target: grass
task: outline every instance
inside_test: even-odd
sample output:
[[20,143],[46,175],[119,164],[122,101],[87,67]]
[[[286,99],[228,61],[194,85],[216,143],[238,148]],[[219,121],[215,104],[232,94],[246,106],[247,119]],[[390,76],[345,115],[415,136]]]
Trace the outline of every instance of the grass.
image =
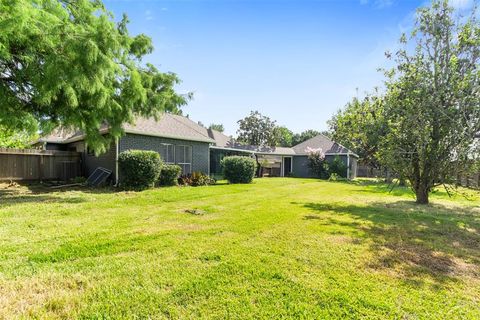
[[416,206],[408,189],[396,189],[389,194],[388,186],[370,181],[348,183],[279,178],[257,180],[251,185],[222,185],[194,188],[168,188],[138,192],[114,192],[110,190],[81,190],[48,192],[42,189],[0,188],[0,318],[317,318],[378,318],[429,319],[480,318],[480,194],[471,193],[469,199],[459,196],[449,198],[445,192],[436,191],[429,206]]

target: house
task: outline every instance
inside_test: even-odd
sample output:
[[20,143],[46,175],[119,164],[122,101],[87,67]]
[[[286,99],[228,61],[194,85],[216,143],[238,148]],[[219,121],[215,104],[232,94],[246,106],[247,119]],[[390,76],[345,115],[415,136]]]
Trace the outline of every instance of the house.
[[[165,113],[157,122],[152,118],[138,118],[134,124],[124,124],[125,135],[121,137],[111,144],[107,151],[97,157],[85,142],[83,132],[58,129],[50,135],[43,137],[36,142],[34,146],[49,150],[77,151],[81,153],[81,160],[84,173],[87,177],[98,167],[103,167],[112,171],[113,182],[120,180],[117,160],[120,153],[129,149],[150,150],[158,152],[165,163],[179,165],[184,173],[201,172],[215,176],[221,175],[221,169],[220,162],[223,157],[231,155],[241,155],[255,157],[261,166],[261,174],[271,176],[283,176],[312,177],[308,167],[306,147],[317,149],[321,148],[326,155],[327,161],[339,156],[347,167],[347,176],[353,179],[356,175],[356,165],[358,156],[349,150],[324,136],[320,135],[291,148],[275,147],[263,147],[244,145],[218,131],[207,129],[186,117]],[[101,132],[107,134],[108,126],[101,127]]]

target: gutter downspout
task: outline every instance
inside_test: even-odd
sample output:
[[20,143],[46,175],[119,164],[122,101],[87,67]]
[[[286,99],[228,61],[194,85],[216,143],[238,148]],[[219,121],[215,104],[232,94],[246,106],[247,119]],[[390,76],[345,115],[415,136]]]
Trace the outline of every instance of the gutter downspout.
[[209,144],[208,151],[208,175],[209,177],[211,173],[210,171],[210,167],[211,161],[210,156],[211,144]]
[[117,137],[115,140],[116,149],[115,154],[115,187],[118,187],[119,183],[119,175],[118,177],[119,171],[118,165],[119,151],[119,140]]

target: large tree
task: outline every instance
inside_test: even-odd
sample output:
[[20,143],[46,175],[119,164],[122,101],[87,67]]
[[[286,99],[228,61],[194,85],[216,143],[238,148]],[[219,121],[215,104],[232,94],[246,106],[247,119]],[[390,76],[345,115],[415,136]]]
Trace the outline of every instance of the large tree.
[[224,130],[224,125],[222,124],[210,124],[209,129],[212,129],[220,132],[224,132],[225,128]]
[[276,146],[278,142],[278,133],[276,129],[276,122],[268,117],[263,115],[257,111],[251,111],[249,115],[243,119],[238,121],[239,127],[237,131],[238,137],[238,141],[244,143],[251,145],[262,146]]
[[321,134],[321,132],[315,130],[309,129],[310,130],[306,130],[300,133],[294,134],[292,138],[292,145],[294,146],[312,138]]
[[[58,125],[84,130],[89,147],[101,152],[111,139],[122,134],[122,123],[133,121],[135,116],[156,117],[165,111],[176,112],[186,101],[186,97],[175,94],[174,85],[180,81],[175,74],[159,72],[153,65],[143,63],[142,58],[153,51],[151,39],[144,35],[130,36],[127,29],[128,20],[126,15],[116,24],[111,13],[107,11],[100,0],[18,0],[14,1],[0,0],[0,125],[10,130],[28,130],[32,127],[23,125],[37,122],[42,131],[46,132]],[[109,136],[102,136],[98,130],[106,122],[111,128]]]
[[393,55],[396,66],[393,70],[388,71],[387,90],[385,105],[385,113],[389,126],[389,131],[384,140],[380,153],[386,164],[395,171],[408,179],[416,194],[417,203],[424,204],[429,203],[429,194],[435,186],[450,182],[450,178],[471,157],[475,133],[480,131],[480,27],[474,11],[470,17],[459,19],[454,16],[454,10],[448,5],[448,1],[434,1],[431,6],[418,10],[415,29],[409,38],[402,36],[401,41],[404,46]]
[[284,126],[277,126],[275,129],[275,133],[277,137],[278,145],[282,147],[290,147],[292,146],[293,136],[294,135],[292,131],[291,130]]
[[377,93],[374,95],[369,95],[363,99],[354,98],[328,122],[332,133],[333,140],[343,145],[358,154],[362,163],[378,169],[380,165],[378,155],[380,143],[388,130],[388,125],[385,120],[384,115],[384,98]]
[[38,138],[38,134],[31,130],[14,130],[5,128],[0,126],[0,148],[17,148],[21,149],[30,147],[31,143],[33,142]]

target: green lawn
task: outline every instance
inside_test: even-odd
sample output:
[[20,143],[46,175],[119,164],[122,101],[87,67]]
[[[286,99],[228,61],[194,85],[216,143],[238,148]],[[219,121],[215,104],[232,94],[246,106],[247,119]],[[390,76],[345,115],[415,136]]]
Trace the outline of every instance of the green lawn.
[[[194,188],[165,188],[136,193],[86,190],[47,192],[18,188],[0,189],[0,318],[238,318],[372,318],[433,319],[480,318],[480,196],[472,193],[468,199],[458,196],[451,199],[443,192],[436,192],[429,207],[417,207],[407,189],[396,189],[390,195],[385,185],[369,182],[337,183],[303,179],[258,179],[251,185],[222,185]],[[200,209],[200,215],[185,213],[189,209]]]

